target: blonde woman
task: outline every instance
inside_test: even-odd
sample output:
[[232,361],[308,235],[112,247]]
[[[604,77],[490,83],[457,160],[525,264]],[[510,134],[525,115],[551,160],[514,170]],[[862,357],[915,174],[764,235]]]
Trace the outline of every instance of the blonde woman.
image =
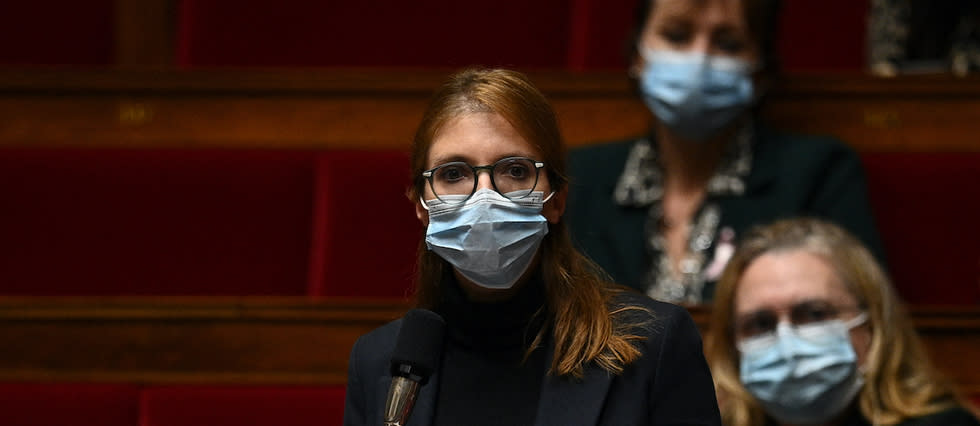
[[856,239],[837,226],[814,219],[783,220],[751,231],[745,236],[720,279],[713,310],[706,352],[716,383],[724,423],[733,426],[794,425],[890,425],[943,426],[980,425],[958,401],[948,384],[937,375],[880,265]]

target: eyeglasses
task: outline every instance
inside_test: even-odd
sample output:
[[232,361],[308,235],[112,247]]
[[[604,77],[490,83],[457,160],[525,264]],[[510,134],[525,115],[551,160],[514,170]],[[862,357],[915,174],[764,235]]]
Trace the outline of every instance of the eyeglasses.
[[489,172],[492,186],[496,192],[509,199],[519,199],[527,196],[533,192],[538,181],[540,169],[544,167],[544,163],[524,157],[506,157],[490,165],[474,166],[464,162],[453,162],[445,163],[423,172],[422,176],[426,178],[433,193],[437,199],[448,204],[461,204],[471,197],[476,190],[478,182],[478,174],[481,169]]
[[[857,307],[837,307],[825,301],[806,301],[790,307],[788,310],[790,323],[796,327],[837,319],[845,312],[856,312],[862,310]],[[734,322],[734,330],[735,340],[739,341],[769,334],[775,333],[779,322],[779,314],[773,310],[760,310],[736,318]]]

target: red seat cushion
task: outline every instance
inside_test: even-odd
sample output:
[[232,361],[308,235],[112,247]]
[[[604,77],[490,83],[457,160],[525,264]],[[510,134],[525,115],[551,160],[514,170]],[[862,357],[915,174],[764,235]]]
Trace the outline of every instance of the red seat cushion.
[[891,275],[900,294],[908,302],[918,304],[980,304],[980,153],[866,153],[862,155],[866,170],[870,197],[884,246]]
[[115,2],[111,0],[88,0],[84,2],[69,0],[47,0],[43,1],[4,1],[0,18],[0,63],[6,67],[22,65],[63,65],[112,66],[116,59],[114,55],[115,39]]
[[411,293],[418,244],[423,236],[423,228],[415,213],[414,204],[405,196],[410,183],[408,154],[400,151],[333,151],[321,153],[317,159],[316,176],[313,248],[310,276],[310,294],[316,296],[340,296],[404,298]]
[[[506,0],[494,2],[494,6],[475,15],[467,4],[449,0],[360,2],[354,1],[292,1],[283,3],[251,0],[181,0],[179,4],[176,41],[177,65],[184,67],[214,66],[225,67],[456,67],[474,63],[525,68],[560,67],[566,64],[568,52],[568,26],[564,19],[571,11],[571,2],[563,0]],[[385,46],[383,55],[366,46]],[[364,24],[368,16],[372,30],[364,31]],[[463,33],[468,37],[449,37],[445,35]],[[592,40],[602,32],[597,31],[587,39]],[[535,22],[545,25],[521,25],[526,22]],[[507,31],[498,31],[503,22],[507,27]],[[613,28],[619,28],[618,20],[611,23]],[[438,25],[417,25],[436,21]]]
[[330,426],[342,424],[345,390],[342,385],[315,387],[269,386],[232,386],[222,387],[200,386],[173,386],[145,389],[141,401],[141,426],[299,426]]
[[248,150],[0,149],[0,237],[0,294],[37,295],[303,295],[307,288],[312,205],[313,153],[298,151]]
[[35,383],[0,383],[0,424],[7,426],[133,426],[138,424],[139,392],[136,386],[108,384]]

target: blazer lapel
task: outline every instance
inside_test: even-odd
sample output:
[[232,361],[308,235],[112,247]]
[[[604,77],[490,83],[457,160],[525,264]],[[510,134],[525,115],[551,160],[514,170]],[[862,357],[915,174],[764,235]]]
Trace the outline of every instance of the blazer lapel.
[[[536,417],[535,426],[552,426],[597,425],[613,376],[597,366],[591,364],[585,368],[584,379],[580,380],[547,376],[542,387],[539,404]],[[549,345],[549,360],[553,358],[553,345]]]

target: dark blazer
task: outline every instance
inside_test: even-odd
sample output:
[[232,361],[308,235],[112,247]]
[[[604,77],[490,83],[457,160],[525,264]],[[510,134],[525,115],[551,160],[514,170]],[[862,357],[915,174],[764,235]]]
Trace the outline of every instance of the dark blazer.
[[[736,240],[753,226],[795,216],[809,216],[821,218],[840,225],[861,240],[883,264],[884,255],[869,203],[862,165],[855,152],[840,142],[828,137],[789,135],[756,128],[751,171],[745,179],[745,193],[740,196],[714,196],[705,201],[717,203],[721,211],[718,231],[727,227],[735,231]],[[623,207],[613,201],[613,193],[635,140],[582,147],[572,151],[569,158],[570,192],[565,216],[574,241],[578,248],[610,274],[615,282],[645,291],[643,277],[651,262],[644,238],[644,230],[649,208]],[[707,252],[709,258],[704,265],[710,264],[718,240],[717,236]],[[707,283],[705,300],[711,300],[714,283]]]
[[[907,420],[897,426],[980,426],[980,421],[966,410],[961,407],[956,407],[951,409],[913,419]],[[870,425],[866,421],[865,425]]]
[[[721,425],[712,380],[703,354],[700,334],[687,311],[677,306],[654,301],[645,296],[628,292],[621,296],[620,303],[646,307],[654,316],[650,326],[635,330],[648,338],[639,345],[643,355],[620,375],[612,375],[594,365],[587,366],[584,379],[579,381],[548,376],[543,381],[534,426],[549,426],[604,425],[611,426],[654,425]],[[344,425],[381,425],[384,406],[391,378],[389,371],[390,357],[402,322],[398,319],[363,336],[354,345],[350,357]],[[432,423],[437,397],[439,378],[437,371],[427,384],[422,386],[412,414],[407,424],[411,426],[426,426]],[[547,359],[551,359],[554,348],[549,343]]]
[[[965,409],[958,406],[935,413],[903,421],[895,426],[980,426],[980,421]],[[853,413],[841,422],[841,426],[874,426],[867,420],[855,409]],[[778,425],[775,421],[769,419],[766,425],[773,426]]]

